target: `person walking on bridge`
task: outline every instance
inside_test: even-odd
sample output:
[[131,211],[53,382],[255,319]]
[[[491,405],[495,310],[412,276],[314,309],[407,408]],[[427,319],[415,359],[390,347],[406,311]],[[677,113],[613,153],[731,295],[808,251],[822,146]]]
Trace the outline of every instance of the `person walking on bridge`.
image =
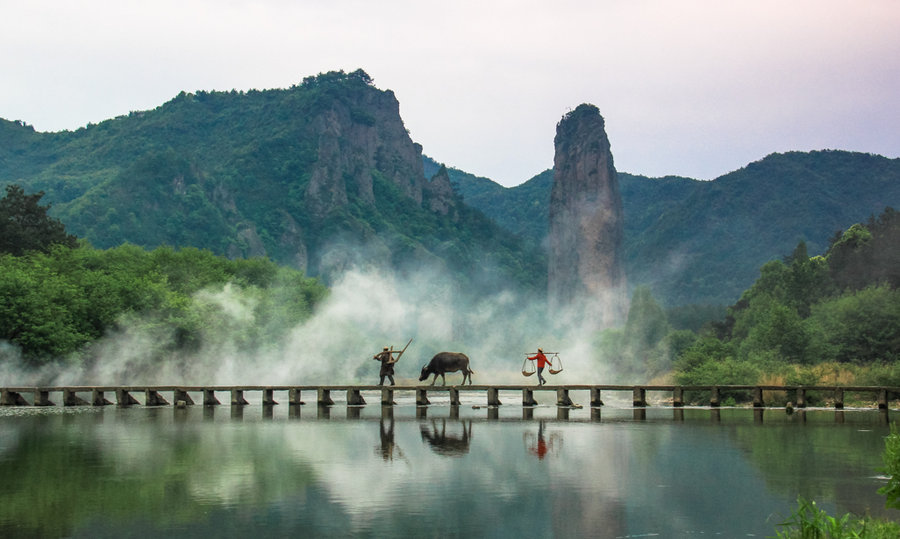
[[394,351],[390,351],[388,347],[384,347],[382,352],[374,356],[373,359],[380,361],[381,365],[379,374],[380,376],[380,381],[378,385],[383,385],[386,377],[390,380],[390,386],[396,385],[393,377],[394,373],[394,363],[397,361],[393,359],[393,354],[398,353]]
[[542,373],[543,369],[548,365],[550,365],[550,362],[544,354],[542,348],[539,347],[536,355],[528,357],[529,360],[537,360],[537,372],[539,383],[539,385],[544,385],[547,381],[543,378]]

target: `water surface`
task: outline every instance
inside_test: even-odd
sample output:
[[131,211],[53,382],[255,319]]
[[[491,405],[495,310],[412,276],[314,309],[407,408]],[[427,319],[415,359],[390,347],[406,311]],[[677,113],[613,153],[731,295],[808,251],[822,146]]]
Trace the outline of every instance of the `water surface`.
[[249,406],[17,408],[0,408],[0,478],[5,490],[0,512],[0,537],[277,537],[295,534],[310,537],[612,537],[774,536],[776,524],[789,515],[799,496],[814,499],[827,510],[899,518],[883,508],[884,498],[875,492],[885,481],[878,475],[890,413],[867,410],[807,410],[788,414],[783,410],[634,408],[560,409],[549,405],[527,410],[516,404],[490,408],[470,404],[420,407],[403,401],[397,406]]

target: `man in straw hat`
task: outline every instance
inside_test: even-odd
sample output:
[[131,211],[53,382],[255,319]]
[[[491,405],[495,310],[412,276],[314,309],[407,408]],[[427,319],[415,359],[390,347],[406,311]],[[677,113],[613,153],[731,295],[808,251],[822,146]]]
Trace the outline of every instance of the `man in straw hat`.
[[539,385],[543,385],[547,382],[542,376],[542,372],[544,368],[548,365],[550,365],[550,361],[546,357],[543,352],[542,348],[539,347],[536,355],[528,357],[529,360],[537,360],[537,372],[539,383]]

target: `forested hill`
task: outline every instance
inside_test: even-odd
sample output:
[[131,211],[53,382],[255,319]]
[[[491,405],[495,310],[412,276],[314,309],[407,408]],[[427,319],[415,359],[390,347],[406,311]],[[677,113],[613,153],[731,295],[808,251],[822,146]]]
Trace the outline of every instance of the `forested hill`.
[[0,185],[19,183],[27,192],[44,191],[53,216],[61,220],[69,231],[103,249],[127,242],[149,248],[161,245],[201,247],[235,258],[263,255],[321,277],[358,263],[404,269],[424,263],[441,266],[471,282],[477,267],[491,270],[487,278],[518,283],[540,291],[544,287],[545,269],[539,252],[460,201],[444,172],[424,177],[421,147],[410,139],[399,114],[399,104],[392,92],[379,90],[364,71],[334,72],[307,78],[291,89],[183,93],[153,110],[134,112],[71,132],[41,133],[22,122],[0,121]]
[[[890,159],[876,155],[839,151],[777,153],[709,182],[680,177],[650,178],[619,172],[625,219],[626,268],[630,284],[649,284],[655,296],[668,305],[699,303],[732,304],[755,280],[763,263],[789,255],[802,239],[812,254],[823,254],[834,234],[881,212],[887,207],[900,208],[900,159]],[[539,243],[545,237],[552,173],[549,169],[517,187],[507,188],[451,168],[449,174],[467,204],[474,206],[506,228]]]

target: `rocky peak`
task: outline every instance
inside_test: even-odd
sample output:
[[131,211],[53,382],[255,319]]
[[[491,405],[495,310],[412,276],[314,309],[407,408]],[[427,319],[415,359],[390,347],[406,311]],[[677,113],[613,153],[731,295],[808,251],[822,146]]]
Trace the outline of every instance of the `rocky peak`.
[[350,194],[370,205],[375,203],[372,172],[376,170],[399,187],[401,191],[421,204],[425,181],[421,155],[422,147],[412,142],[399,114],[399,103],[392,91],[381,91],[371,85],[371,79],[361,70],[350,74],[330,73],[305,80],[304,85],[308,90],[322,92],[324,105],[316,108],[313,119],[309,125],[309,135],[317,140],[317,160],[312,170],[306,192],[308,208],[316,215],[324,215],[334,208],[346,205]]
[[444,216],[449,215],[454,222],[457,222],[459,217],[458,204],[458,197],[454,190],[446,167],[442,165],[438,171],[425,186],[423,193],[423,199],[429,209],[433,212]]
[[608,327],[622,322],[627,308],[626,284],[623,250],[623,212],[617,177],[603,118],[595,105],[582,104],[562,118],[557,127],[550,207],[548,294],[551,305],[558,308],[575,307],[598,322],[600,327]]

